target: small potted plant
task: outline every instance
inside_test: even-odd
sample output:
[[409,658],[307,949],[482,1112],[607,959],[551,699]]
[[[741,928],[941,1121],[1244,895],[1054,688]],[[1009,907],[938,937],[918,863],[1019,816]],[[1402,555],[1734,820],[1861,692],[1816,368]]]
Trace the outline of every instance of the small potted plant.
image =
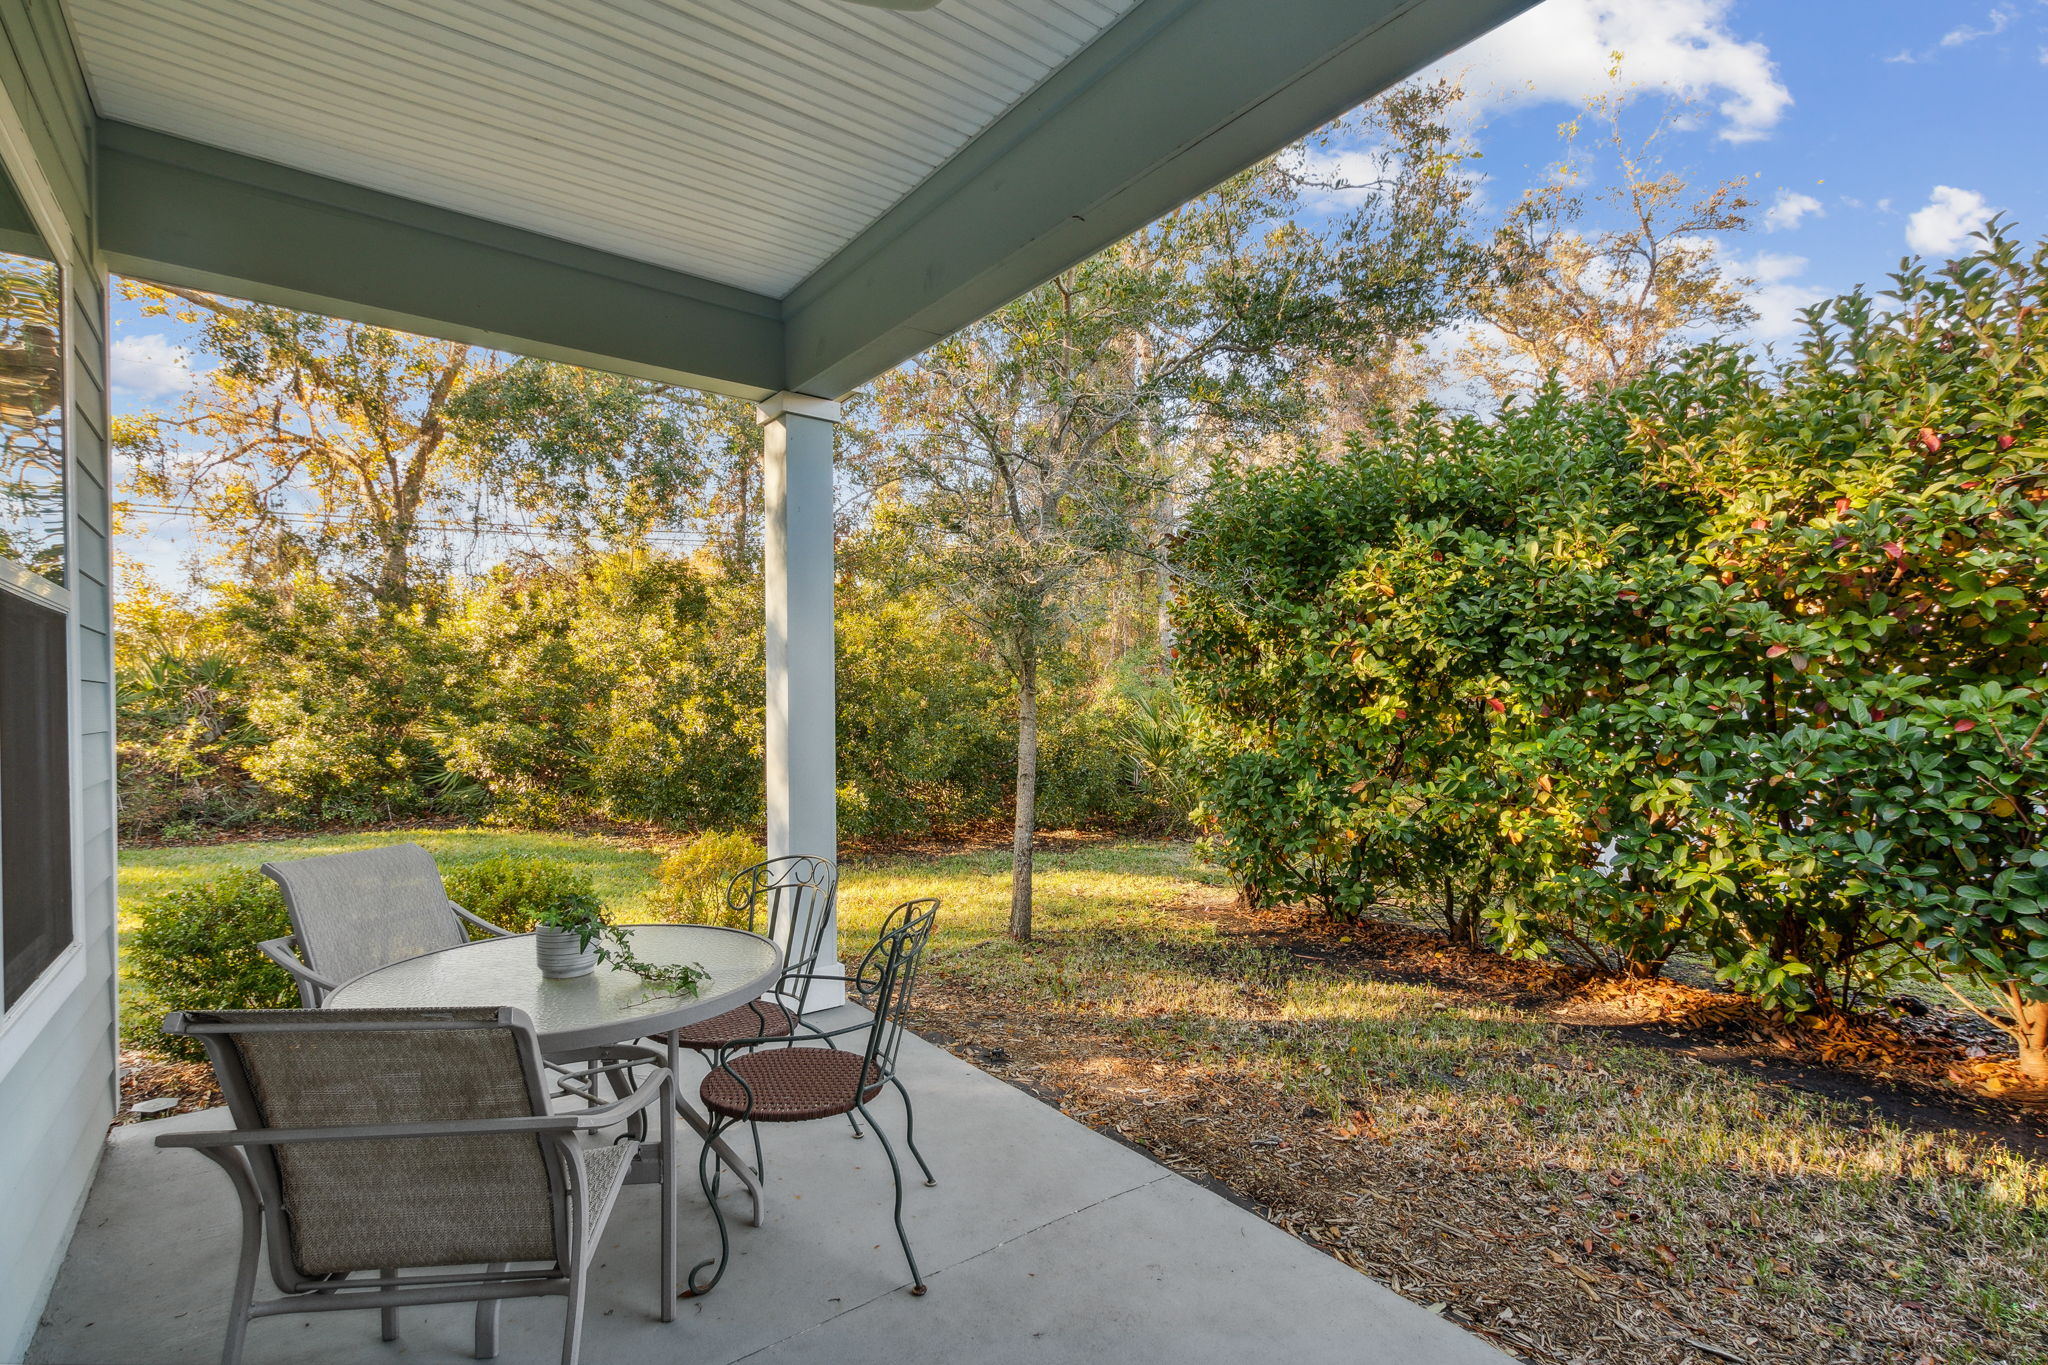
[[556,980],[590,975],[600,959],[610,927],[603,917],[601,904],[595,897],[583,892],[568,892],[533,914],[536,953],[542,976]]

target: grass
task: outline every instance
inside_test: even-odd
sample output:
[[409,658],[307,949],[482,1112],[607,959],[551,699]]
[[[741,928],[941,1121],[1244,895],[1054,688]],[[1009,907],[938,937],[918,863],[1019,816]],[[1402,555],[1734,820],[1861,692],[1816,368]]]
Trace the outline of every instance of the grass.
[[[1533,1360],[1706,1361],[1701,1344],[1743,1361],[2048,1362],[2048,1168],[1977,1137],[1897,1127],[1846,1105],[1764,1084],[1685,1054],[1638,1048],[1493,1001],[1373,977],[1234,939],[1196,911],[1227,899],[1221,877],[1170,843],[1103,842],[1039,856],[1035,944],[1007,938],[1009,857],[992,851],[888,859],[846,869],[840,901],[849,949],[899,900],[934,894],[944,901],[918,1018],[994,1069],[1055,1098],[1075,1116],[1144,1144],[1171,1165],[1230,1187],[1303,1238]],[[575,836],[428,830],[418,840],[451,861],[511,851],[570,857],[592,868],[607,899],[629,917],[650,884],[653,854]],[[123,900],[223,867],[408,837],[380,834],[133,853],[123,858]]]
[[124,930],[131,924],[133,908],[143,898],[199,883],[230,868],[255,867],[266,861],[302,858],[408,842],[423,845],[446,868],[505,854],[548,856],[572,861],[592,873],[599,896],[629,919],[644,911],[658,855],[626,842],[566,834],[516,832],[476,828],[433,829],[332,834],[264,841],[122,850],[119,887]]

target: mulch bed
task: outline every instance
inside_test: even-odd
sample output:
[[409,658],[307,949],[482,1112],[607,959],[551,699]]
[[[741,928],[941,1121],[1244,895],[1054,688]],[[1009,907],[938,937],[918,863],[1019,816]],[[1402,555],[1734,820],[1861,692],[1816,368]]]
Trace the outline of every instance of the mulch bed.
[[115,1119],[115,1126],[144,1121],[150,1117],[134,1113],[134,1105],[151,1099],[172,1098],[180,1101],[178,1109],[167,1112],[185,1112],[221,1105],[223,1101],[209,1064],[165,1059],[141,1052],[123,1049],[118,1055],[120,1090],[120,1108]]
[[1286,951],[1298,959],[1388,980],[1424,985],[1534,1013],[1556,1023],[1599,1030],[1639,1045],[1686,1051],[1717,1064],[1758,1069],[1797,1088],[1878,1105],[1875,1111],[1919,1127],[1938,1126],[1998,1140],[2048,1159],[2048,1096],[2019,1083],[2010,1042],[1972,1016],[1938,1006],[1915,1005],[1919,1013],[1835,1015],[1788,1022],[1774,1018],[1738,995],[1670,980],[1616,981],[1553,962],[1516,960],[1449,942],[1440,932],[1381,919],[1342,924],[1292,906],[1250,910],[1212,897],[1174,907],[1231,937]]

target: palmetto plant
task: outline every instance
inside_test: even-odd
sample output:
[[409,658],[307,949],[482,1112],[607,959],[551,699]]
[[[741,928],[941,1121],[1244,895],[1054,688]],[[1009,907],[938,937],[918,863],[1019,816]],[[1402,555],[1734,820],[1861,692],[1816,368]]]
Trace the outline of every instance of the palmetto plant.
[[1116,737],[1119,746],[1131,763],[1134,783],[1166,804],[1175,817],[1184,818],[1195,804],[1196,794],[1187,766],[1186,730],[1188,709],[1172,687],[1161,687],[1134,695]]

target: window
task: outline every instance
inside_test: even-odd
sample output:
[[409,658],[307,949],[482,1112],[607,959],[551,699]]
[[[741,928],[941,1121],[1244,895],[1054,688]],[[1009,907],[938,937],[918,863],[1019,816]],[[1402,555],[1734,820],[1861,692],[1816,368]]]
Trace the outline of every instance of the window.
[[68,633],[62,274],[15,185],[0,174],[0,1008],[13,1005],[73,940]]
[[10,1004],[31,985],[71,941],[70,813],[65,615],[49,606],[0,589],[0,950],[4,950],[4,998]]

